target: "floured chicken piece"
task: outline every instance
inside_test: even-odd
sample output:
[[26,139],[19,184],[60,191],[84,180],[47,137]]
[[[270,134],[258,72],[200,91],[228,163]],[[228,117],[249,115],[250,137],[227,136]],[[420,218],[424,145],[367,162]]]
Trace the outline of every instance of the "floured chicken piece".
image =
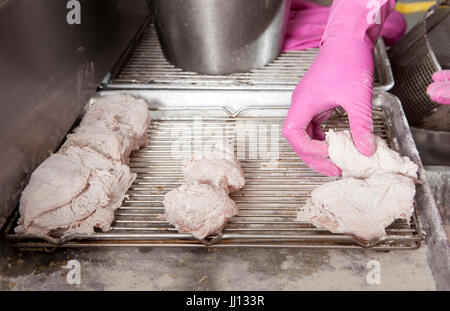
[[109,130],[105,125],[100,123],[95,125],[83,126],[76,128],[74,134],[67,135],[67,139],[61,149],[63,152],[67,149],[74,146],[90,148],[104,155],[107,155],[110,159],[124,163],[127,163],[130,153],[134,150],[132,141],[126,136],[114,131]]
[[129,135],[133,142],[134,149],[137,149],[147,142],[147,132],[150,121],[147,103],[142,99],[136,99],[130,95],[118,94],[113,95],[109,95],[101,98],[94,103],[85,114],[80,125],[89,125],[94,124],[101,120],[107,121],[107,125],[109,125],[111,130],[116,130],[120,127],[120,131]]
[[[115,215],[114,213],[115,209],[111,208],[97,208],[93,214],[86,218],[80,221],[73,223],[64,233],[65,235],[74,234],[90,234],[94,233],[96,227],[101,230],[105,232],[110,230],[112,222],[114,221]],[[121,205],[119,204],[117,208]]]
[[68,135],[67,140],[60,150],[45,161],[34,171],[27,186],[21,196],[19,209],[21,216],[15,232],[47,235],[92,234],[96,228],[108,232],[114,219],[114,211],[119,208],[128,189],[136,177],[124,163],[128,162],[130,153],[137,149],[147,141],[147,131],[150,121],[147,102],[125,95],[119,94],[106,96],[98,100],[88,109],[79,126],[73,134]]
[[385,236],[385,228],[391,224],[395,219],[402,219],[409,220],[413,212],[413,204],[415,192],[415,184],[411,178],[396,174],[379,174],[364,180],[352,178],[348,178],[324,184],[313,191],[310,199],[308,199],[302,211],[298,213],[297,220],[310,222],[316,226],[337,233],[353,234],[367,241],[381,238]]
[[415,187],[414,180],[417,176],[418,166],[406,157],[402,157],[396,152],[390,149],[380,137],[376,137],[376,151],[373,156],[367,157],[359,153],[353,144],[349,131],[335,132],[331,130],[325,135],[329,146],[329,155],[332,161],[342,169],[344,179],[324,184],[314,190],[302,210],[298,214],[297,220],[310,222],[320,228],[324,228],[332,232],[353,234],[365,240],[372,240],[381,238],[385,236],[385,228],[391,224],[395,219],[402,219],[409,220],[413,212],[413,205],[415,193]]
[[141,99],[136,99],[128,95],[116,94],[103,97],[96,101],[88,110],[84,116],[79,126],[75,129],[73,134],[68,134],[66,142],[61,149],[64,150],[71,146],[88,147],[98,152],[111,159],[126,163],[131,152],[138,149],[147,142],[147,131],[150,121],[147,103]]
[[221,232],[226,223],[228,218],[238,214],[238,209],[234,201],[228,196],[229,192],[237,191],[245,185],[244,173],[235,155],[233,145],[218,142],[210,151],[198,152],[191,157],[183,161],[182,171],[187,183],[165,194],[164,203],[166,220],[175,226],[180,233],[192,233],[195,238],[202,239],[214,233]]
[[66,234],[71,233],[93,233],[96,226],[106,232],[114,218],[114,210],[120,206],[128,189],[136,177],[136,174],[131,173],[129,167],[118,162],[113,161],[92,150],[75,147],[69,147],[63,152],[54,154],[41,164],[33,173],[27,186],[21,196],[19,209],[21,216],[16,232],[23,233],[49,235],[55,232]]
[[228,193],[236,191],[242,188],[245,184],[244,174],[237,158],[234,153],[234,147],[230,144],[221,142],[223,143],[218,143],[210,150],[196,153],[191,157],[183,161],[182,169],[186,182],[194,182],[213,185],[217,187],[225,189]]
[[180,233],[192,233],[195,238],[202,239],[214,233],[221,232],[228,218],[238,214],[238,209],[234,201],[228,195],[226,190],[212,185],[193,183],[187,183],[167,193],[164,200],[165,212],[165,216],[166,220],[175,226]]
[[382,138],[375,136],[376,142],[376,150],[375,154],[369,157],[363,155],[358,151],[354,145],[350,134],[348,130],[336,132],[330,129],[326,134],[326,140],[329,145],[328,151],[330,159],[342,170],[342,176],[347,177],[366,178],[376,174],[393,173],[397,173],[417,179],[417,174],[418,166],[407,157],[403,157],[393,150],[391,150]]

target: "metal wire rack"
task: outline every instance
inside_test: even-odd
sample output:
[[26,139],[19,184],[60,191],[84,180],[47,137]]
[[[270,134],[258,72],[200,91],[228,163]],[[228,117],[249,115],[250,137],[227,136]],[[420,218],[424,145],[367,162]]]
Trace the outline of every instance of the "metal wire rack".
[[[242,109],[237,116],[230,116],[226,110],[217,109],[211,116],[212,109],[208,108],[209,115],[199,118],[203,109],[190,108],[152,109],[153,120],[149,129],[149,144],[133,154],[129,164],[133,172],[137,172],[137,178],[129,190],[123,204],[117,211],[111,231],[87,235],[74,235],[58,238],[14,234],[13,230],[18,215],[9,224],[7,236],[15,241],[15,246],[23,248],[129,246],[226,247],[285,247],[308,248],[353,248],[370,247],[377,250],[410,249],[418,248],[423,237],[415,214],[410,221],[396,221],[387,228],[387,236],[379,241],[366,242],[349,235],[333,234],[308,223],[295,221],[297,209],[303,205],[313,189],[326,182],[336,179],[318,174],[305,165],[296,155],[280,132],[286,108],[264,107],[264,111],[271,110],[272,117],[260,116],[261,108]],[[238,156],[244,171],[247,185],[241,190],[230,195],[239,207],[239,215],[232,218],[224,229],[222,234],[198,241],[189,234],[179,234],[176,229],[161,218],[164,211],[162,200],[167,192],[183,183],[183,176],[180,169],[182,158],[188,153],[193,151],[199,143],[204,145],[223,139],[234,141]],[[385,114],[380,108],[374,108],[374,132],[396,148]],[[344,116],[336,115],[325,124],[325,129],[331,128],[340,130],[348,128],[348,119]]]
[[[175,88],[229,88],[293,90],[310,66],[316,57],[318,52],[317,48],[308,49],[303,51],[291,51],[283,53],[276,59],[262,68],[253,70],[249,72],[224,75],[207,75],[185,71],[170,64],[166,59],[162,50],[153,24],[149,24],[135,43],[124,56],[117,70],[103,82],[102,89],[130,89]],[[374,76],[374,89],[378,91],[387,91],[393,87],[393,78],[389,62],[382,39],[380,39],[375,49],[374,56],[375,69]]]

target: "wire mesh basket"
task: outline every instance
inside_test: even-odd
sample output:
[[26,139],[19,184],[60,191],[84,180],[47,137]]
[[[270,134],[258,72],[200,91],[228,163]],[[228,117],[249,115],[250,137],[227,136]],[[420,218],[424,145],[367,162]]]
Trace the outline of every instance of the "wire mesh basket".
[[450,0],[441,0],[430,8],[423,19],[410,31],[389,51],[389,55],[395,80],[395,85],[391,92],[401,99],[408,121],[411,126],[437,131],[450,131],[450,106],[437,104],[430,100],[426,92],[428,85],[432,83],[432,75],[437,71],[444,69],[450,69]]

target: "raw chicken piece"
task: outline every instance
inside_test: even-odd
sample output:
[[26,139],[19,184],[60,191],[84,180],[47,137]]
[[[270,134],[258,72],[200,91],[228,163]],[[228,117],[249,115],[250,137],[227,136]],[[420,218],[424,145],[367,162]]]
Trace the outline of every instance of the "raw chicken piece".
[[165,216],[166,220],[175,226],[180,233],[192,233],[197,239],[202,239],[211,234],[216,233],[221,231],[229,218],[237,214],[238,210],[235,203],[224,189],[207,184],[187,183],[167,193],[164,200],[165,212]]
[[[20,212],[21,216],[16,232],[48,235],[55,231],[62,233],[94,233],[94,227],[99,227],[104,230],[108,230],[113,218],[108,215],[113,215],[113,211],[120,206],[127,190],[137,175],[131,173],[128,166],[109,160],[93,150],[74,147],[68,147],[64,153],[58,153],[53,155],[45,161],[33,172],[29,183],[23,192],[20,201]],[[99,219],[98,215],[107,215],[107,218]]]
[[129,156],[134,149],[133,143],[130,138],[116,131],[109,130],[105,124],[101,124],[105,121],[101,121],[96,124],[89,125],[76,128],[74,134],[67,135],[67,140],[61,148],[62,152],[63,152],[70,147],[88,147],[115,161],[119,161],[127,164]]
[[147,103],[141,99],[136,99],[130,95],[118,94],[105,96],[99,99],[91,106],[84,116],[80,126],[94,124],[101,120],[105,121],[109,125],[111,130],[119,130],[127,135],[132,139],[134,151],[147,142],[147,132],[150,121]]
[[66,235],[73,234],[90,234],[94,233],[95,229],[96,228],[100,229],[105,232],[110,230],[111,225],[114,220],[114,209],[110,208],[99,208],[87,218],[80,221],[74,223],[64,232]]
[[21,217],[18,223],[24,226],[23,231],[31,225],[32,221],[48,211],[54,210],[62,206],[69,204],[75,198],[82,193],[88,183],[90,176],[90,170],[82,165],[79,157],[71,157],[61,154],[54,154],[43,162],[32,174],[29,183],[22,193],[19,210]]
[[372,176],[376,174],[393,173],[399,173],[413,178],[417,178],[417,174],[418,166],[407,157],[402,157],[396,152],[390,149],[382,138],[376,136],[376,150],[375,154],[369,157],[362,155],[355,147],[351,138],[349,131],[342,131],[336,132],[330,129],[326,134],[326,140],[329,145],[328,151],[330,159],[342,170],[342,177],[351,177],[364,178]]
[[182,171],[185,177],[186,182],[194,182],[214,185],[214,186],[222,188],[230,192],[236,191],[242,188],[245,184],[244,174],[239,162],[234,153],[234,149],[231,144],[217,143],[212,150],[209,150],[202,153],[197,153],[193,156],[183,161]]
[[332,232],[353,234],[367,241],[385,237],[385,228],[391,224],[395,219],[404,219],[409,220],[413,212],[413,203],[415,192],[415,184],[411,178],[396,174],[380,174],[364,180],[348,178],[324,184],[313,191],[311,197],[306,203],[303,210],[298,213],[297,220],[310,222],[320,228],[324,228]]
[[353,144],[349,131],[335,132],[331,130],[325,135],[329,146],[328,152],[331,160],[342,169],[344,179],[325,184],[315,189],[302,210],[298,214],[297,220],[310,222],[316,226],[337,233],[344,233],[353,234],[365,240],[374,240],[385,236],[385,228],[391,224],[395,219],[404,219],[409,220],[413,212],[413,206],[415,191],[414,179],[417,175],[418,166],[406,157],[402,157],[396,152],[390,149],[380,137],[376,137],[377,150],[373,156],[367,157],[359,153]]
[[97,101],[88,109],[79,126],[75,129],[73,134],[68,134],[66,143],[63,145],[62,150],[72,146],[85,147],[89,147],[111,159],[120,161],[126,163],[131,152],[138,149],[147,142],[147,131],[150,121],[148,110],[148,106],[144,100],[136,99],[128,95],[117,94],[103,97]]
[[68,135],[68,139],[59,151],[41,164],[33,173],[29,183],[22,194],[19,208],[21,216],[15,232],[49,235],[55,233],[59,234],[94,233],[94,228],[99,228],[104,231],[109,230],[114,217],[114,211],[121,205],[127,190],[136,177],[124,163],[128,162],[129,154],[147,141],[147,130],[150,120],[147,104],[143,100],[139,100],[127,95],[120,94],[102,97],[89,108],[74,134]]
[[230,191],[237,191],[245,185],[245,181],[243,171],[237,159],[234,154],[233,146],[229,144],[217,143],[212,150],[201,153],[196,153],[194,156],[184,160],[182,170],[187,183],[167,193],[164,200],[165,212],[166,220],[175,226],[180,233],[192,233],[197,239],[202,239],[213,233],[221,232],[226,223],[228,218],[238,214],[238,210],[235,202],[227,196]]

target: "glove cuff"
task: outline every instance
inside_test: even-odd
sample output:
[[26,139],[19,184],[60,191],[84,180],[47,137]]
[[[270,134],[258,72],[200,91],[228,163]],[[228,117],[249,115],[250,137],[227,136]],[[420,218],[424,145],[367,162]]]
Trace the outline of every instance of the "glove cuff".
[[334,0],[330,12],[327,24],[321,41],[320,46],[331,40],[359,41],[364,42],[373,48],[381,32],[384,23],[387,17],[392,11],[395,4],[395,0]]

